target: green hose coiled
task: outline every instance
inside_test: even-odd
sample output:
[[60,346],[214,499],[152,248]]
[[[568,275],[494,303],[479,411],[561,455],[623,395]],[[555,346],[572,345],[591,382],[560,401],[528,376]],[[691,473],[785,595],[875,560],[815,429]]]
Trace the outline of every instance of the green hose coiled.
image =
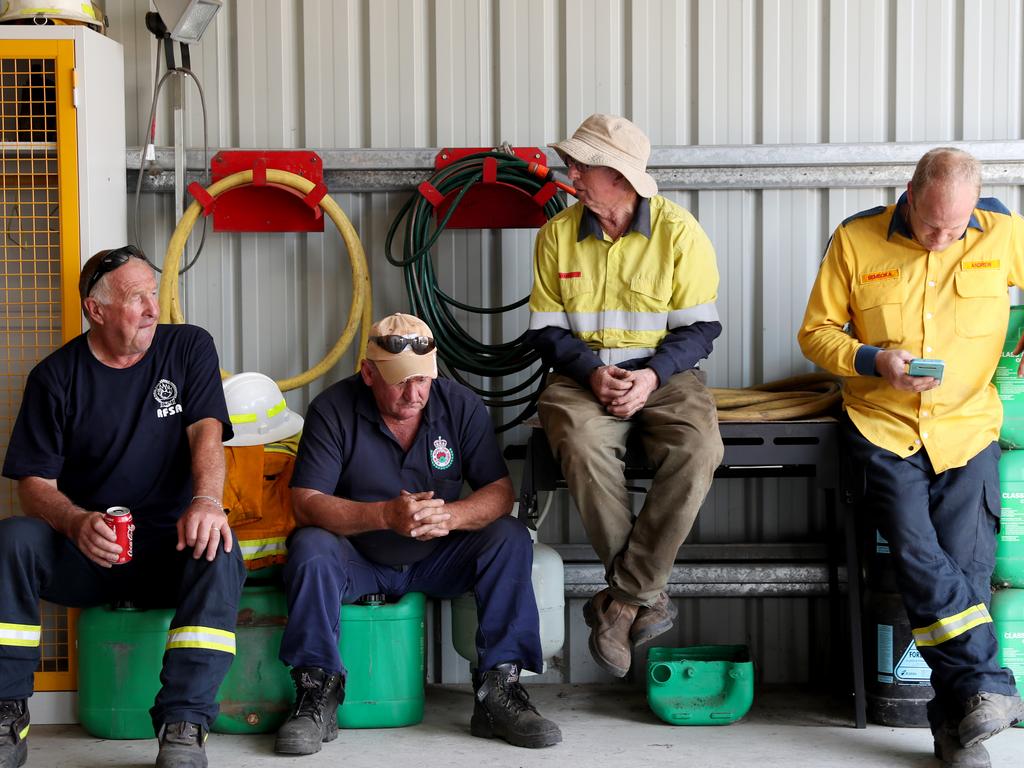
[[[482,397],[488,406],[503,408],[522,406],[522,410],[508,422],[495,428],[500,432],[516,426],[532,414],[543,383],[544,367],[539,365],[523,382],[504,388],[489,388],[470,384],[465,375],[501,378],[525,371],[540,362],[539,354],[524,343],[522,334],[510,342],[486,345],[470,336],[454,317],[453,308],[475,314],[492,315],[513,311],[527,303],[528,297],[500,307],[474,306],[450,296],[439,287],[430,252],[471,186],[482,182],[484,161],[492,157],[497,163],[497,181],[516,187],[531,197],[542,189],[552,175],[548,171],[504,152],[488,151],[469,155],[436,172],[428,181],[443,195],[456,194],[444,217],[435,225],[435,208],[419,191],[405,203],[388,229],[385,247],[386,258],[392,264],[403,269],[405,282],[413,313],[423,320],[433,331],[439,355],[451,378],[465,385]],[[565,208],[564,194],[556,194],[542,206],[548,220]],[[397,259],[392,252],[392,243],[404,219],[405,223],[402,257]]]

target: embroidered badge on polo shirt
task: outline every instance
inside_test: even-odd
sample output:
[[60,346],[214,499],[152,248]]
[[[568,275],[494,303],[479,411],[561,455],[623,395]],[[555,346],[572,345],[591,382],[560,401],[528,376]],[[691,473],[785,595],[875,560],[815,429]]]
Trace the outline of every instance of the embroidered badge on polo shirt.
[[559,279],[572,279],[579,278],[583,275],[581,271],[573,271],[569,272],[559,272]]
[[448,446],[447,441],[440,436],[433,442],[433,448],[430,454],[431,463],[434,468],[440,470],[444,470],[451,466],[454,458],[453,452]]
[[860,283],[862,285],[881,281],[898,280],[900,276],[900,269],[889,269],[880,271],[863,274],[860,275]]
[[1000,259],[989,259],[987,260],[961,261],[961,268],[964,270],[996,270],[1000,269]]
[[178,390],[174,383],[166,379],[161,379],[154,388],[152,394],[158,405],[156,413],[158,418],[162,418],[183,412],[181,404],[177,402]]

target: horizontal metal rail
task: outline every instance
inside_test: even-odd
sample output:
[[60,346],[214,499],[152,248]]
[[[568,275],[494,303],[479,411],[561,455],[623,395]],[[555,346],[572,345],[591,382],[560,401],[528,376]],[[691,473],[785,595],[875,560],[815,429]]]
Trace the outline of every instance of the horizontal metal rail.
[[[901,143],[817,144],[654,147],[648,167],[662,191],[863,188],[904,187],[918,158],[936,143],[907,142]],[[438,149],[315,149],[323,161],[324,180],[330,192],[381,192],[410,190],[432,173]],[[972,153],[983,163],[983,182],[993,185],[1024,185],[1024,141],[976,141],[948,143]],[[173,192],[174,183],[174,156],[171,148],[157,148],[155,161],[147,165],[142,189],[149,192]],[[186,181],[205,183],[209,160],[218,150],[211,150],[208,156],[195,149],[186,151]],[[135,189],[141,149],[129,148],[126,155],[128,189]],[[558,172],[565,168],[553,150],[546,149],[547,163]]]

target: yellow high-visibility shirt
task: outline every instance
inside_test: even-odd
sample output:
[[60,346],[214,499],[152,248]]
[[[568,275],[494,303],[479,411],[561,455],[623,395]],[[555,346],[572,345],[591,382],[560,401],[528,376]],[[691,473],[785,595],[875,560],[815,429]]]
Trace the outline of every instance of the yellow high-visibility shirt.
[[530,299],[530,330],[553,326],[567,329],[598,353],[603,364],[616,364],[629,359],[651,355],[670,329],[719,319],[715,304],[719,277],[712,243],[691,213],[666,198],[657,195],[641,202],[640,215],[649,215],[649,220],[638,222],[620,239],[614,241],[603,232],[580,229],[585,207],[579,202],[555,216],[540,229],[535,244],[534,281]]
[[[962,466],[998,437],[1003,408],[991,380],[1002,350],[1009,314],[1008,285],[1020,285],[1024,279],[1024,220],[993,198],[980,199],[963,237],[941,252],[930,252],[915,241],[900,208],[905,196],[897,204],[868,210],[846,220],[835,232],[810,295],[798,341],[806,357],[823,368],[845,378],[844,407],[856,427],[871,442],[904,458],[924,447],[936,473]],[[916,357],[944,359],[945,370],[941,386],[922,393],[898,391],[873,371],[874,349],[904,349]]]

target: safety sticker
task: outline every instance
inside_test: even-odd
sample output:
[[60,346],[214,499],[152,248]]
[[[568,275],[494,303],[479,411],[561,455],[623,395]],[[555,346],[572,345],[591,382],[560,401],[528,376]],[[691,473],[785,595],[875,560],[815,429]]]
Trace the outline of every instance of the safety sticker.
[[929,684],[931,676],[931,670],[913,641],[911,641],[894,669],[894,675],[897,682],[912,684]]

